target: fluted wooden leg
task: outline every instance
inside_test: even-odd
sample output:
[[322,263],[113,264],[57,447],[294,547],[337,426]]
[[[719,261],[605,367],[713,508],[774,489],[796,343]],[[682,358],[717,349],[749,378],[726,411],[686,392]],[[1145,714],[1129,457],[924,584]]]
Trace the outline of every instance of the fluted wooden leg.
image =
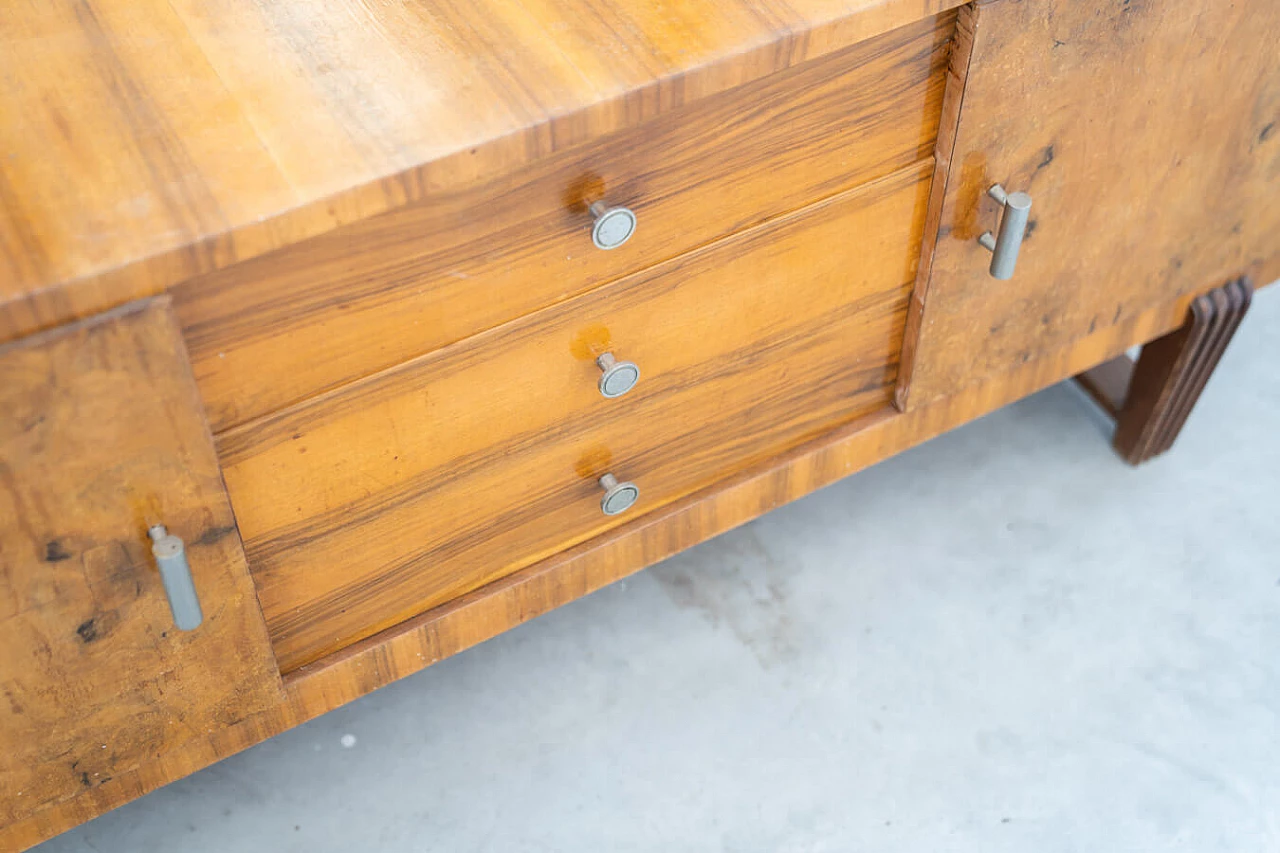
[[1136,363],[1126,355],[1112,360],[1076,377],[1077,382],[1116,420],[1114,446],[1118,454],[1133,466],[1166,452],[1172,446],[1252,301],[1252,284],[1243,277],[1198,297],[1192,304],[1185,326],[1144,346]]

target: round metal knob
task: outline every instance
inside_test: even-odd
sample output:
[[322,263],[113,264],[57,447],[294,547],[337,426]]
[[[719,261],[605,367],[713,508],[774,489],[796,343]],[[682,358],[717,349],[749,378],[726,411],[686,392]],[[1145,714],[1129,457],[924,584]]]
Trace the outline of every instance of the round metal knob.
[[612,474],[606,474],[599,479],[600,486],[606,491],[601,501],[601,508],[605,515],[616,515],[626,511],[634,505],[638,499],[639,493],[638,487],[634,483],[628,482],[621,482]]
[[635,231],[637,223],[636,215],[626,207],[609,208],[601,200],[590,205],[589,209],[595,220],[592,229],[592,241],[596,247],[607,250],[616,248],[627,242]]
[[634,388],[640,377],[640,370],[634,362],[626,361],[618,361],[612,353],[604,353],[597,358],[596,363],[602,372],[598,385],[600,393],[606,398],[615,398],[621,396]]

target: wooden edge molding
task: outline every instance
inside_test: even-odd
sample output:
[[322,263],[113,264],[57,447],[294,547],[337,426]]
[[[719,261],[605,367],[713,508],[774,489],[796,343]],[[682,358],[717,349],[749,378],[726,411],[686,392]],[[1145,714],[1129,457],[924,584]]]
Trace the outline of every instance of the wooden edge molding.
[[894,402],[899,411],[908,411],[909,392],[922,325],[934,254],[938,242],[954,150],[971,58],[976,19],[976,10],[971,5],[962,7],[958,12],[948,68],[935,151],[935,166],[930,195],[927,205],[921,252],[915,285],[912,292],[904,333],[900,366]]
[[1076,381],[1116,423],[1114,446],[1118,454],[1131,465],[1140,464],[1170,450],[1250,306],[1253,288],[1249,278],[1239,278],[1193,299],[1182,327],[1144,346],[1136,363],[1127,354],[1119,356],[1077,376]]

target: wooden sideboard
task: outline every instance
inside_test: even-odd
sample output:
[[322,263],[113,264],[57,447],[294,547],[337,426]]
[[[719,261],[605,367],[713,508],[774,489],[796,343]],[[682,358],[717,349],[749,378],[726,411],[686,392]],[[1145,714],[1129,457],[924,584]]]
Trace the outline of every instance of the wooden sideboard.
[[0,583],[0,849],[21,849],[1000,406],[1074,375],[1117,422],[1116,450],[1134,464],[1169,449],[1248,306],[1252,290],[1280,274],[1280,7],[1264,0],[1195,4],[1110,0],[682,0],[573,0],[564,4],[141,0],[52,0],[0,12]]

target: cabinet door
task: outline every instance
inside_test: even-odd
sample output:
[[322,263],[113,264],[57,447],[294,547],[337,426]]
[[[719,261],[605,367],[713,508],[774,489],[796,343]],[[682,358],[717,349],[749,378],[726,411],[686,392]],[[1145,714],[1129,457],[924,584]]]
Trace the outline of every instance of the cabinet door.
[[[0,825],[18,820],[47,806],[86,791],[186,741],[234,723],[279,701],[278,674],[184,349],[166,299],[135,304],[103,317],[0,348]],[[177,630],[147,534],[158,523],[183,540],[204,620],[192,630]]]
[[[1280,54],[1280,4],[1270,0],[1178,4],[1153,0],[999,0],[967,9],[962,17],[956,62],[964,69],[964,47],[971,47],[929,282],[914,326],[919,335],[906,401],[912,407],[1065,347],[1094,332],[1185,294],[1214,287],[1245,271],[1265,279],[1280,273]],[[987,193],[993,184],[1030,194],[1034,203],[1014,277],[998,281],[987,272],[992,255],[977,242],[983,232],[997,230],[1001,208]]]

